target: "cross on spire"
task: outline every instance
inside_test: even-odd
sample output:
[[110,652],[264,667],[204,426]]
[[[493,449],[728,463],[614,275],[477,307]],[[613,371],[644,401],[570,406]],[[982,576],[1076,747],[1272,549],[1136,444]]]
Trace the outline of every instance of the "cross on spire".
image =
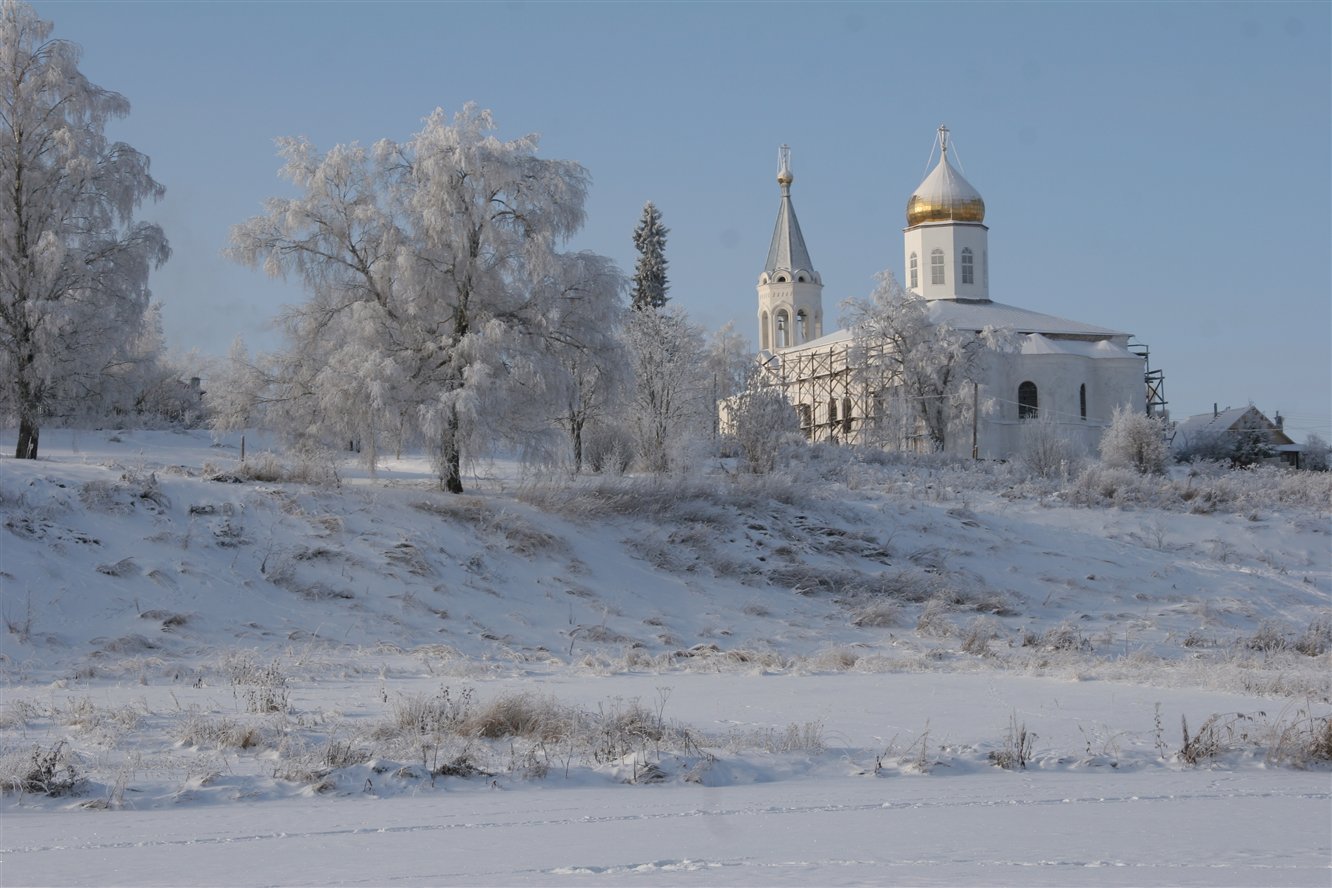
[[794,179],[790,169],[790,150],[788,145],[784,144],[779,147],[779,171],[777,176],[777,180],[782,187],[784,195],[789,193],[789,188]]

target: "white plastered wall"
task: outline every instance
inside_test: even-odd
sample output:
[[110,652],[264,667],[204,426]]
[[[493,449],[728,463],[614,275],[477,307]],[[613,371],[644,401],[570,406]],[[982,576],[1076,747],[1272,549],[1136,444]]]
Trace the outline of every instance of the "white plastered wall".
[[[1065,354],[1009,354],[995,357],[980,392],[980,400],[992,399],[994,411],[981,414],[978,431],[981,456],[988,458],[1012,458],[1021,451],[1021,423],[1018,417],[1018,389],[1022,382],[1029,381],[1037,386],[1039,414],[1056,420],[1059,431],[1089,454],[1096,454],[1101,436],[1110,423],[1115,408],[1124,405],[1134,410],[1143,410],[1145,406],[1143,364],[1140,358],[1097,358]],[[970,436],[955,436],[956,453],[970,453]],[[1087,418],[1081,419],[1079,389],[1084,383],[1087,387]]]

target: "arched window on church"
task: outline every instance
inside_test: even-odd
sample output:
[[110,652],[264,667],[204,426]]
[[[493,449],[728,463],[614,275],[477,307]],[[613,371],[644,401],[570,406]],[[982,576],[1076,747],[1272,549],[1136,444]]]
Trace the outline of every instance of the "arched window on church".
[[836,398],[834,398],[829,400],[827,409],[828,411],[828,421],[830,425],[835,425],[838,420],[838,403]]
[[914,290],[919,287],[918,262],[917,254],[913,252],[909,258],[909,288]]
[[1023,381],[1018,388],[1018,416],[1020,420],[1027,419],[1035,419],[1038,415],[1038,394],[1036,385],[1030,381]]
[[1080,402],[1080,417],[1084,422],[1087,418],[1087,397],[1086,386],[1085,383],[1080,386],[1079,398]]
[[807,404],[799,404],[797,407],[800,427],[802,432],[806,438],[810,438],[812,433],[812,412],[811,405]]
[[796,343],[799,344],[806,342],[810,339],[809,320],[808,314],[802,309],[796,311]]
[[769,316],[767,312],[763,312],[761,316],[761,349],[767,351],[771,350],[769,323]]
[[882,432],[886,415],[886,394],[882,391],[877,391],[873,393],[870,409],[871,429],[876,435]]
[[785,348],[790,345],[789,338],[789,319],[786,311],[783,309],[776,312],[776,348]]
[[974,271],[974,254],[970,248],[963,248],[961,255],[961,283],[966,284],[974,284],[975,280]]
[[944,253],[942,249],[937,248],[931,251],[931,281],[932,285],[941,285],[945,284],[945,276]]
[[852,405],[849,397],[842,398],[842,426],[844,435],[850,435],[852,428]]

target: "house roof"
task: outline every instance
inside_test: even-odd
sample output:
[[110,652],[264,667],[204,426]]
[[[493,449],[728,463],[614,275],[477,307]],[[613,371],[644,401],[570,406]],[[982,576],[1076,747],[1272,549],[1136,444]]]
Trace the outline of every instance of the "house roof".
[[1230,408],[1214,413],[1206,413],[1191,416],[1177,423],[1176,428],[1176,435],[1191,436],[1201,434],[1217,434],[1232,429],[1246,413],[1252,410],[1256,412],[1256,408],[1249,406],[1238,408]]
[[[1277,445],[1293,443],[1272,421],[1251,404],[1238,408],[1229,408],[1213,413],[1207,413],[1191,416],[1177,423],[1175,429],[1175,440],[1180,445],[1185,445],[1211,436],[1224,434],[1243,428],[1257,428],[1281,436],[1278,438],[1274,437],[1272,443]],[[1247,418],[1255,424],[1249,425],[1241,425]]]

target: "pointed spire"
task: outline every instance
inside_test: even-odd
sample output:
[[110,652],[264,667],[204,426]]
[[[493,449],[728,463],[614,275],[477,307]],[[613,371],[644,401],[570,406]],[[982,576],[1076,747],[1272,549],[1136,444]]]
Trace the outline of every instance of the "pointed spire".
[[777,177],[782,193],[780,208],[764,271],[771,274],[779,270],[790,272],[803,270],[816,277],[790,197],[790,187],[794,178],[790,168],[790,146],[782,145],[779,150],[779,171]]

